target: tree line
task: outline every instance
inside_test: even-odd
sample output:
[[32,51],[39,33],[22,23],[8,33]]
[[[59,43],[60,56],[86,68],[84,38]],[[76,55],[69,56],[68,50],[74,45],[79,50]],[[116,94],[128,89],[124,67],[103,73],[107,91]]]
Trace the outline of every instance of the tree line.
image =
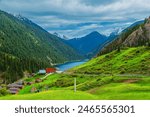
[[40,69],[45,68],[51,66],[49,65],[48,64],[38,60],[38,61],[33,59],[25,58],[18,58],[8,54],[1,52],[0,53],[0,61],[1,59],[0,66],[1,78],[3,79],[3,83],[10,83],[15,81],[18,80],[23,77],[24,73],[24,71],[27,71],[29,73],[34,73],[38,71]]

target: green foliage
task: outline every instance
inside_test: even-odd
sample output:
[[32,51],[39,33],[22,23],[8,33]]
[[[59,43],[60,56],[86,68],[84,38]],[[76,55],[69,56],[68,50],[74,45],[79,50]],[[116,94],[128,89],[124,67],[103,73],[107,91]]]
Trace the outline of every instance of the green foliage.
[[[84,64],[74,68],[62,74],[54,74],[47,77],[44,81],[40,83],[36,83],[30,86],[25,86],[21,91],[20,89],[19,95],[11,96],[5,96],[0,98],[1,99],[9,99],[13,100],[20,99],[44,99],[62,99],[66,100],[71,99],[110,99],[116,100],[119,99],[123,99],[127,100],[136,99],[150,99],[150,77],[149,73],[150,69],[150,54],[150,50],[146,47],[139,47],[135,48],[131,48],[121,49],[120,52],[114,51],[111,53],[95,58]],[[74,77],[77,81],[77,93],[73,92],[74,88]],[[35,88],[40,91],[39,93],[35,92],[31,93],[31,88]],[[35,80],[36,76],[29,80]]]
[[5,89],[7,88],[0,88],[0,97],[3,96],[8,95],[10,93]]
[[[78,99],[82,100],[89,99],[87,100],[102,99],[114,99],[112,100],[123,99],[127,100],[136,99],[143,99],[141,100],[147,99],[145,100],[150,99],[150,77],[142,76],[112,76],[114,77],[108,76],[99,76],[88,78],[89,76],[82,74],[83,78],[81,78],[81,75],[76,75],[78,83],[77,86],[77,92],[73,92],[73,87],[56,88],[52,88],[47,91],[44,90],[39,93],[32,93],[31,95],[29,91],[28,94],[23,93],[18,95],[10,96],[5,96],[0,98],[2,100],[9,100],[7,99],[14,100],[18,100],[16,99],[23,100],[57,100],[64,99],[62,100]],[[44,82],[48,84],[49,81],[50,85],[52,83],[57,81],[57,79],[63,78],[67,78],[68,76],[69,75],[64,74],[63,76],[61,75],[55,75],[49,76],[49,78]],[[72,76],[72,75],[70,76],[71,78]],[[51,80],[49,79],[52,78]]]
[[[53,87],[54,85],[55,87],[55,82],[62,76],[60,76],[56,74],[52,75],[43,80],[43,82],[39,83],[32,84],[31,86],[27,86],[29,85],[25,86],[22,90],[20,90],[19,94],[24,94],[31,93],[31,90],[33,87],[41,91],[44,91]],[[42,78],[42,76],[36,76],[34,77],[25,79],[25,81],[30,81],[34,82],[36,78]]]
[[7,99],[12,100],[40,100],[38,99],[43,100],[74,100],[72,99],[77,100],[81,100],[88,99],[86,100],[90,99],[88,100],[92,99],[94,100],[98,99],[97,96],[89,94],[89,93],[78,91],[76,93],[72,91],[68,90],[53,90],[49,91],[46,91],[38,93],[32,94],[18,95],[3,97],[0,98],[0,100],[9,100]]
[[64,87],[73,86],[74,84],[74,83],[73,79],[65,78],[61,79],[58,79],[53,85],[57,87]]
[[41,69],[48,67],[51,67],[52,63],[62,63],[68,61],[74,60],[78,60],[82,58],[80,55],[78,55],[74,49],[67,45],[63,42],[57,37],[47,32],[43,29],[29,20],[25,18],[19,19],[15,17],[10,14],[0,11],[0,55],[1,59],[0,68],[0,72],[4,72],[3,76],[8,82],[12,82],[16,80],[21,78],[23,75],[23,71],[33,72],[37,72],[40,68]]
[[25,59],[24,60],[17,57],[13,57],[12,55],[6,54],[2,52],[0,52],[0,61],[1,59],[0,67],[0,71],[4,73],[2,75],[3,81],[4,83],[8,83],[13,82],[17,80],[18,80],[23,77],[23,71],[33,72],[37,72],[40,68],[44,68],[49,66],[45,64],[42,64],[42,61],[41,63],[35,60]]
[[145,74],[149,75],[150,67],[150,50],[146,47],[139,47],[135,48],[128,48],[120,50],[120,52],[114,51],[108,54],[100,56],[96,58],[95,58],[88,62],[84,64],[74,68],[68,71],[70,71],[76,73],[80,73],[97,74]]
[[[49,76],[42,81],[44,82],[32,84],[31,86],[26,85],[19,93],[18,95],[1,97],[0,99],[41,99],[131,99],[150,99],[150,51],[149,47],[141,47],[125,48],[118,44],[121,43],[116,41],[118,43],[112,45],[109,51],[116,49],[117,50],[107,54],[94,58],[88,62],[84,64],[71,69],[66,72],[62,74],[54,74]],[[34,66],[34,59],[36,62],[42,61],[39,66],[40,67],[48,64],[43,64],[45,55],[41,55],[44,57],[37,56],[35,51],[34,55],[36,59],[28,53],[29,58],[23,55],[19,56],[13,53],[7,53],[2,52],[2,57],[1,67],[3,71],[12,70],[22,69],[22,71],[27,70],[31,71],[37,67],[36,63]],[[133,30],[135,30],[139,27],[133,27],[132,30],[130,29],[122,35],[123,41],[127,36],[131,34]],[[34,34],[39,36],[41,32],[36,32],[35,26],[32,25],[33,29],[33,35],[27,33],[31,40]],[[27,64],[25,61],[23,68],[18,68],[13,64],[18,64],[19,67],[21,60],[27,61]],[[74,77],[77,81],[77,93],[73,92],[74,88]],[[25,23],[27,29],[28,27],[30,31],[30,22],[25,22],[19,20],[19,22]],[[30,94],[32,88],[36,88],[40,93],[34,92]],[[24,79],[27,81],[33,81],[38,77],[36,76],[29,79]],[[46,35],[45,38],[39,37],[43,40],[48,37]],[[14,71],[12,75],[11,73],[11,78],[15,73]],[[2,35],[6,33],[0,32]],[[41,53],[41,47],[39,51]],[[7,61],[7,64],[3,64]],[[8,50],[11,51],[11,50],[7,48]],[[57,58],[55,55],[55,59]],[[3,72],[6,73],[8,72]]]

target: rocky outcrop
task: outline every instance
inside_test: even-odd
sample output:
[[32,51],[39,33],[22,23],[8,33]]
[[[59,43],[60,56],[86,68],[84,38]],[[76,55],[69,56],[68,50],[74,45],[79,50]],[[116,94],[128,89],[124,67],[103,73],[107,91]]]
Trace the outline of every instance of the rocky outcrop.
[[117,49],[123,47],[130,47],[145,46],[149,46],[150,44],[150,17],[146,19],[145,18],[145,22],[137,25],[133,27],[126,30],[126,32],[124,32],[117,38],[112,41],[114,42],[111,42],[104,47],[100,52],[98,55],[105,54]]

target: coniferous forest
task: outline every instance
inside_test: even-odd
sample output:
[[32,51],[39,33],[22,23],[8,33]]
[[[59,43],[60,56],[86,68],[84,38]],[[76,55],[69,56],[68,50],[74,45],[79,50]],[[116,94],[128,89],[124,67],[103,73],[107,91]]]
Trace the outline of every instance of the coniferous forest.
[[30,72],[28,73],[38,72],[39,69],[43,69],[47,67],[51,67],[53,64],[62,63],[69,61],[78,60],[83,58],[82,56],[77,53],[74,49],[61,41],[61,39],[49,33],[31,21],[19,15],[18,16],[14,16],[5,12],[1,11],[0,12],[0,61],[1,59],[0,66],[0,78],[4,83],[8,83],[13,82],[23,77],[25,71]]

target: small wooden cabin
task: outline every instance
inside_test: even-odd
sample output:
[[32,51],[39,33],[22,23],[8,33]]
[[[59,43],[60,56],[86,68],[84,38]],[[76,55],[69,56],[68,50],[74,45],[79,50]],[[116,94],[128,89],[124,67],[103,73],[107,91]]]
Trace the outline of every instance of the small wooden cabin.
[[19,81],[15,83],[19,85],[24,85],[24,81],[22,80]]
[[17,88],[22,89],[23,87],[23,85],[19,85],[15,83],[7,85],[8,88]]
[[24,86],[24,81],[22,80],[20,80],[14,83],[10,84],[7,85],[7,87],[8,89],[11,94],[17,94],[21,88],[22,89]]

